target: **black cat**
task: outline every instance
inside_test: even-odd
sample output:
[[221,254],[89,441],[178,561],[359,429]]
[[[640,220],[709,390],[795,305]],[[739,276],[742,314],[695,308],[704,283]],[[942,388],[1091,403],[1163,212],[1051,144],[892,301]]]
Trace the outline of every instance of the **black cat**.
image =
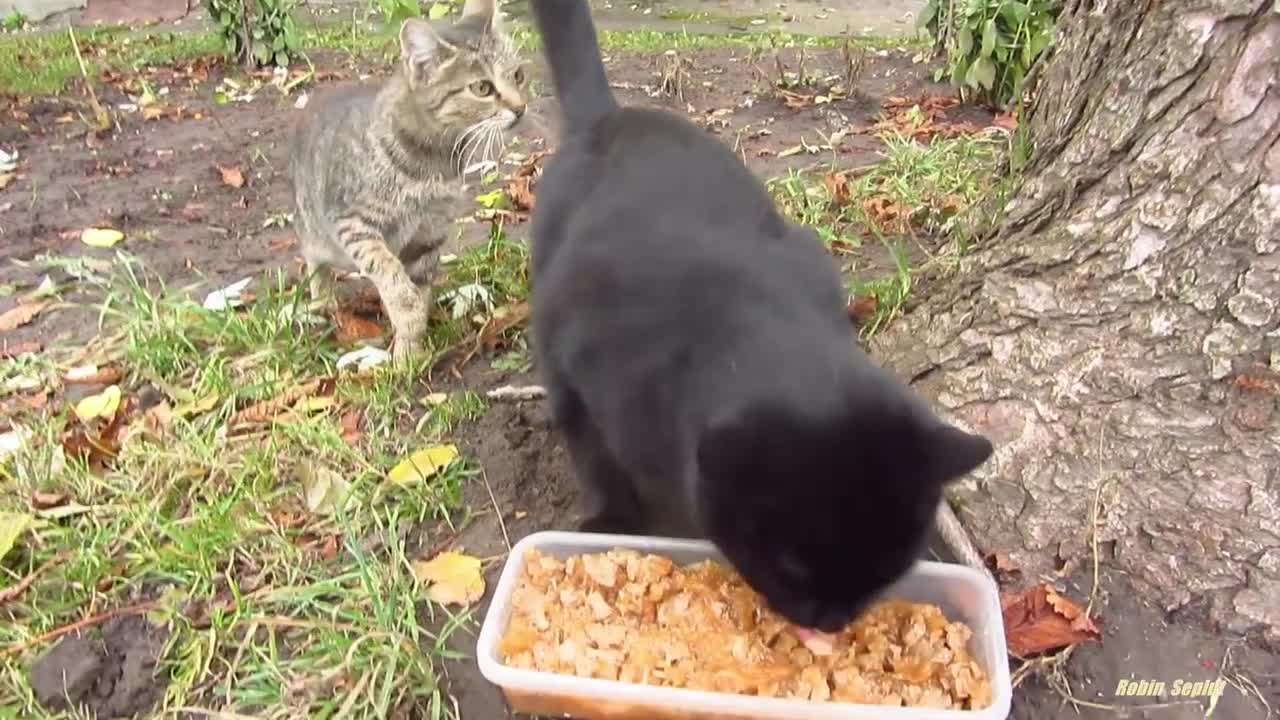
[[557,424],[567,443],[584,496],[583,530],[709,538],[775,610],[797,625],[833,632],[851,621],[870,600],[912,566],[928,534],[944,485],[982,464],[993,451],[989,440],[945,424],[907,387],[856,350],[838,270],[813,231],[783,219],[763,186],[727,147],[675,113],[620,107],[610,92],[586,0],[531,0],[564,117],[563,142],[545,168],[532,225],[534,344]]

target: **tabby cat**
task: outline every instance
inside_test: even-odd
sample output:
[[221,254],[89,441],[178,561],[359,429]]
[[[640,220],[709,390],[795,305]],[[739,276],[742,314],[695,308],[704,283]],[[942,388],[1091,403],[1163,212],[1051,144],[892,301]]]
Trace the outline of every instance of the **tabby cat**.
[[532,0],[564,120],[560,148],[545,167],[532,220],[532,339],[556,426],[563,435],[584,494],[584,530],[709,538],[773,608],[798,626],[837,631],[914,563],[926,541],[944,486],[983,464],[994,450],[989,440],[943,422],[912,389],[858,351],[837,266],[813,230],[791,223],[779,213],[764,186],[726,145],[674,112],[620,107],[610,91],[586,0]]
[[394,331],[393,356],[400,362],[421,350],[431,303],[431,285],[468,164],[501,149],[503,132],[516,126],[526,111],[526,81],[516,46],[500,26],[495,0],[468,0],[458,21],[448,26],[410,18],[400,28],[401,67],[381,86],[359,86],[339,91],[311,103],[294,139],[290,167],[295,190],[297,230],[315,301],[322,303],[330,299],[331,270],[356,271],[373,281]]

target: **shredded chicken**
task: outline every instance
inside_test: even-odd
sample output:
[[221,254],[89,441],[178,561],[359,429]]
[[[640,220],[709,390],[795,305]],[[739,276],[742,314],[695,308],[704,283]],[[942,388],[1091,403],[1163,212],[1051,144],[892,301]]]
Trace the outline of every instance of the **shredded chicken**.
[[880,601],[841,632],[825,636],[796,628],[769,610],[734,571],[711,560],[681,568],[667,558],[624,550],[559,559],[529,551],[524,573],[514,593],[512,616],[499,650],[507,664],[514,667],[660,686],[823,701],[976,710],[990,705],[992,693],[988,677],[966,649],[972,631],[962,623],[949,621],[937,606],[897,600]]

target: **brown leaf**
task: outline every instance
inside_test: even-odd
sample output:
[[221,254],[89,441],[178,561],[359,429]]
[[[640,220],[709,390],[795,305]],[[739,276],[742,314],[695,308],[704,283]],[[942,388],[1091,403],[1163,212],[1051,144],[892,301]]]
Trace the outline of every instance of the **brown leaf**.
[[849,204],[851,197],[851,192],[849,186],[848,176],[843,173],[829,173],[824,178],[824,182],[831,199],[832,204],[838,207]]
[[521,175],[514,178],[508,186],[506,192],[516,210],[525,211],[533,211],[536,200],[533,190],[533,177],[529,175]]
[[1272,389],[1272,383],[1268,378],[1255,375],[1241,374],[1234,378],[1233,383],[1238,389],[1249,391],[1268,391]]
[[0,343],[0,360],[7,360],[24,354],[40,352],[43,348],[42,342],[36,341],[26,341],[10,344],[6,341]]
[[99,369],[95,372],[91,374],[81,375],[68,375],[63,379],[67,384],[94,385],[109,385],[117,383],[123,376],[121,370],[115,367],[108,366]]
[[121,442],[121,430],[125,425],[125,420],[131,413],[132,402],[129,397],[124,397],[113,415],[104,423],[93,421],[87,424],[82,422],[62,438],[61,444],[67,456],[85,459],[91,469],[100,470],[114,460],[119,453]]
[[31,494],[30,503],[33,508],[39,510],[46,510],[64,505],[68,502],[69,498],[68,494],[64,492],[48,492],[37,490]]
[[340,344],[348,344],[368,339],[380,338],[384,331],[379,324],[344,310],[337,310],[334,315],[334,322],[337,327],[336,338]]
[[501,345],[503,335],[506,331],[521,325],[528,319],[530,309],[527,301],[507,308],[508,312],[501,317],[497,317],[488,322],[478,335],[478,342],[487,350],[491,351],[496,349]]
[[1012,131],[1017,129],[1018,125],[1018,119],[1011,113],[1000,113],[995,116],[992,121],[992,126],[1000,127]]
[[220,173],[222,182],[226,185],[235,188],[242,188],[245,184],[245,178],[241,169],[237,167],[224,167],[216,164],[216,167]]
[[878,306],[877,298],[873,295],[865,295],[852,299],[847,306],[847,312],[852,323],[856,326],[861,326],[866,324],[875,316]]
[[1069,646],[1084,641],[1101,639],[1101,633],[1093,621],[1078,604],[1059,594],[1048,584],[1039,584],[1027,590],[1000,595],[1007,643],[1010,654],[1020,658]]
[[0,315],[0,332],[10,331],[28,324],[52,303],[47,300],[40,300],[20,304]]
[[297,236],[291,233],[279,236],[271,240],[268,244],[270,249],[277,252],[280,252],[291,249],[298,244]]
[[901,228],[905,221],[910,215],[910,211],[903,205],[884,196],[876,196],[864,200],[863,207],[872,220],[883,227],[890,229]]
[[335,380],[331,378],[317,378],[287,390],[275,398],[254,404],[236,413],[228,422],[228,428],[240,425],[265,423],[284,413],[300,400],[311,397],[332,395],[335,385]]
[[1006,553],[1000,552],[993,552],[984,559],[986,563],[993,573],[998,581],[1002,583],[1010,582],[1021,575],[1021,570],[1011,559]]
[[777,93],[787,108],[795,110],[803,109],[814,104],[814,96],[795,92],[783,89],[779,89]]
[[339,420],[339,425],[342,439],[350,446],[356,446],[363,437],[363,433],[360,426],[363,418],[363,411],[359,409],[352,409],[343,414]]

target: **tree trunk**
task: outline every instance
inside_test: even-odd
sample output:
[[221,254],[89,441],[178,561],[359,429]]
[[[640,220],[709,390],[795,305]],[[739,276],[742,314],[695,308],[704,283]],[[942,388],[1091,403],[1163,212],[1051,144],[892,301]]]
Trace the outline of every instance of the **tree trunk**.
[[1268,0],[1067,0],[1028,129],[1036,151],[997,237],[966,258],[959,272],[871,345],[875,354],[915,383],[957,422],[991,437],[998,449],[991,462],[952,494],[960,516],[984,552],[1005,551],[1031,581],[1063,564],[1089,568],[1095,528],[1100,561],[1129,573],[1140,592],[1169,611],[1205,611],[1219,627],[1280,645],[1280,196],[1280,2]]

